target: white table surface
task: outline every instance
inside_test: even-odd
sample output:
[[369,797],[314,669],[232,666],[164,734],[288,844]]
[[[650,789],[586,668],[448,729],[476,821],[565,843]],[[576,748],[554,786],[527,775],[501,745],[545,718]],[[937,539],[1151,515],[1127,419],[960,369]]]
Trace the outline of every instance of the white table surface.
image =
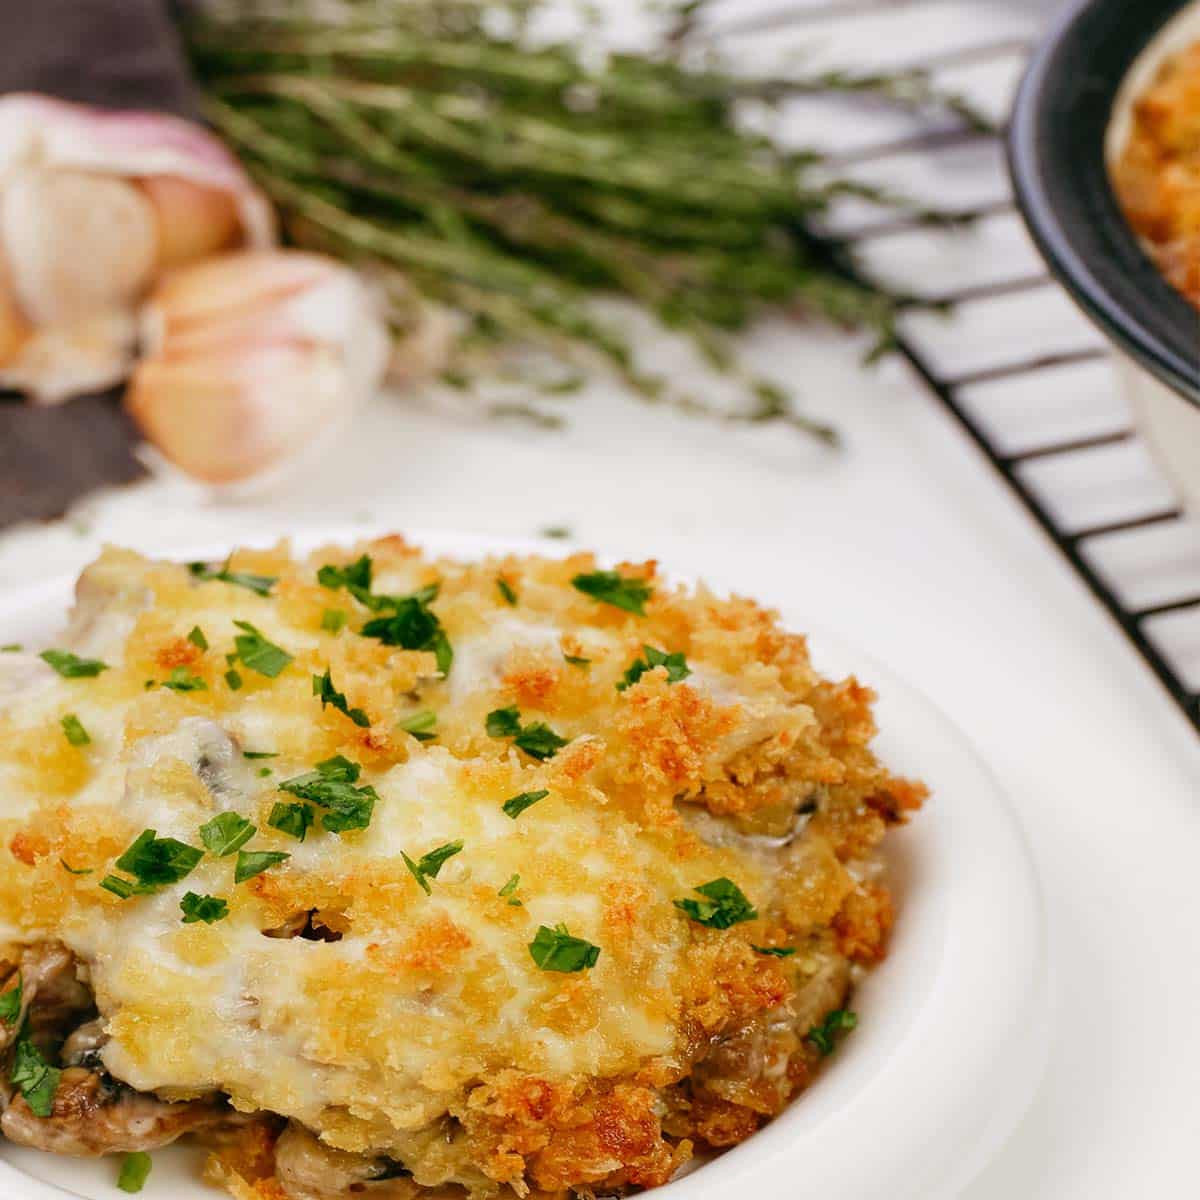
[[[852,338],[778,324],[758,331],[747,346],[756,361],[800,391],[811,409],[832,418],[848,437],[844,453],[828,454],[781,428],[733,429],[645,408],[602,381],[562,406],[570,427],[559,433],[473,420],[395,396],[373,402],[338,449],[289,491],[249,504],[216,504],[178,480],[160,479],[89,502],[57,525],[17,530],[0,539],[0,587],[81,566],[105,540],[162,549],[345,521],[525,537],[553,524],[569,526],[577,542],[626,556],[656,556],[670,567],[764,598],[802,591],[812,623],[837,630],[887,662],[950,713],[991,764],[1021,813],[1045,882],[1058,1001],[1049,1071],[1025,1120],[1004,1152],[963,1195],[970,1200],[1088,1200],[1192,1195],[1200,1071],[1200,902],[1194,867],[1200,836],[1200,744],[1148,670],[944,412],[896,363],[866,374]],[[968,22],[991,10],[966,0],[955,6]]]

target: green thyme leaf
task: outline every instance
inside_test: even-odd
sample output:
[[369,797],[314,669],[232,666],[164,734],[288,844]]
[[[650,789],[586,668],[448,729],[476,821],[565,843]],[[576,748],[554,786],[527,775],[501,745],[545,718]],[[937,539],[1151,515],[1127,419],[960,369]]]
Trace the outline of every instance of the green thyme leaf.
[[721,877],[693,888],[705,899],[678,899],[673,901],[674,905],[698,923],[716,929],[726,929],[736,924],[754,919],[759,915],[739,887],[727,878]]
[[155,889],[181,880],[191,872],[203,857],[201,850],[172,838],[158,838],[154,829],[146,829],[116,861],[116,868],[134,876],[143,888]]
[[235,812],[227,811],[218,814],[199,828],[199,833],[205,846],[215,857],[223,857],[234,853],[247,843],[257,831],[253,824]]
[[570,935],[565,924],[560,924],[552,929],[544,925],[540,926],[534,939],[528,947],[533,960],[538,967],[544,970],[563,973],[572,973],[594,967],[600,954],[599,947],[583,939]]
[[549,795],[549,790],[543,790],[524,792],[514,796],[504,802],[501,809],[509,818],[515,819],[528,808]]
[[357,726],[365,728],[371,725],[370,719],[363,709],[357,707],[351,708],[345,695],[336,689],[331,678],[331,672],[328,667],[323,676],[312,675],[312,694],[320,698],[322,707],[331,706],[344,714]]
[[682,652],[667,653],[648,645],[643,645],[643,657],[636,660],[624,673],[623,680],[616,685],[617,691],[624,691],[638,682],[645,673],[659,667],[666,667],[668,684],[679,682],[690,675],[691,671]]
[[849,1010],[837,1009],[828,1013],[823,1020],[808,1031],[804,1038],[824,1057],[830,1055],[836,1047],[840,1035],[854,1029],[858,1022],[857,1014]]
[[202,651],[206,651],[210,648],[206,637],[199,626],[194,626],[187,636],[187,640]]
[[641,579],[624,577],[615,571],[596,571],[577,575],[572,580],[572,586],[577,590],[601,602],[638,615],[644,615],[644,604],[653,595],[653,588]]
[[398,722],[398,727],[421,742],[433,740],[436,736],[437,714],[429,710],[423,710],[407,717]]
[[49,665],[63,678],[86,678],[95,677],[110,667],[100,660],[77,657],[74,653],[53,649],[49,649],[40,653],[39,657]]
[[180,905],[183,914],[182,923],[187,924],[202,922],[211,925],[228,916],[228,904],[225,899],[208,895],[202,896],[189,890],[182,899]]
[[268,825],[285,833],[301,842],[305,840],[308,829],[312,826],[314,818],[314,808],[308,803],[290,803],[276,802],[268,819]]
[[202,581],[218,581],[248,589],[263,597],[269,596],[278,578],[246,572],[230,571],[228,560],[223,566],[215,568],[210,564],[195,562],[188,564],[188,570],[196,578]]
[[9,1026],[16,1025],[21,1012],[23,996],[23,977],[18,970],[15,985],[0,995],[0,1021]]
[[62,1072],[50,1066],[30,1039],[26,1027],[16,1042],[14,1059],[10,1074],[10,1081],[21,1093],[33,1114],[42,1119],[50,1117],[53,1111],[54,1097]]
[[73,746],[80,747],[91,743],[91,738],[77,716],[72,713],[62,717],[60,722],[67,740]]
[[141,1151],[128,1153],[124,1156],[117,1181],[117,1187],[127,1193],[140,1193],[152,1169],[152,1161],[149,1154]]
[[251,623],[241,620],[235,620],[234,625],[245,632],[235,637],[235,648],[237,656],[245,667],[270,678],[276,678],[293,660],[293,656],[269,640]]
[[290,853],[275,851],[260,851],[250,852],[242,850],[238,852],[235,868],[235,883],[243,883],[272,867],[289,859]]
[[501,576],[497,578],[496,582],[498,591],[507,604],[514,607],[518,605],[518,598],[517,594],[508,581]]

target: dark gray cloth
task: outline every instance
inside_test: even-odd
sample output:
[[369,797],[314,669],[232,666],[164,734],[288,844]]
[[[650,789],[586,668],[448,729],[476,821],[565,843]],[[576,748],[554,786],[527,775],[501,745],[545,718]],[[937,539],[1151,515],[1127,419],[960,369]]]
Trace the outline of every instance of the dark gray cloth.
[[[107,107],[151,109],[196,118],[199,104],[165,0],[0,0],[0,92],[35,91]],[[96,397],[81,397],[57,408],[28,408],[15,396],[0,393],[0,527],[28,519],[47,519],[61,514],[75,499],[100,486],[131,481],[144,472],[131,453],[137,435],[119,407],[119,391]]]

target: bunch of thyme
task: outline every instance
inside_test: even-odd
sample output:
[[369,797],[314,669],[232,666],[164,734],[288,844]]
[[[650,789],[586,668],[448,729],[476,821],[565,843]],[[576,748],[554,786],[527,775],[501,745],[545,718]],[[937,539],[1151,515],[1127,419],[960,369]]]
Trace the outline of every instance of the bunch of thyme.
[[229,0],[188,25],[187,41],[212,119],[283,213],[293,242],[339,255],[366,269],[381,283],[399,336],[413,323],[414,296],[459,310],[469,319],[464,349],[497,342],[531,344],[571,361],[601,355],[646,397],[701,411],[706,407],[639,369],[626,336],[595,312],[594,298],[611,293],[643,304],[666,326],[690,335],[713,362],[745,379],[747,403],[732,420],[782,419],[832,442],[833,430],[796,413],[778,388],[743,374],[727,337],[772,309],[804,310],[875,332],[880,348],[891,343],[899,299],[858,279],[841,246],[815,232],[812,221],[843,194],[901,206],[901,201],[824,169],[817,153],[787,152],[746,128],[738,113],[744,101],[773,103],[799,92],[838,91],[908,105],[941,104],[974,119],[956,100],[937,97],[921,74],[860,76],[838,73],[790,79],[742,79],[687,51],[695,35],[695,2],[657,52],[585,55],[570,45],[531,43],[525,25],[537,0]]

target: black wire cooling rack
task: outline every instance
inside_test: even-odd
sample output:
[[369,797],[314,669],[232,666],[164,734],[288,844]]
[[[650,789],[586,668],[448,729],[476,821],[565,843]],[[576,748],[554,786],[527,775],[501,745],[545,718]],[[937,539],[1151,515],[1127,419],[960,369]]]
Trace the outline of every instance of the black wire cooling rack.
[[[1191,658],[1200,659],[1200,589],[1157,598],[1153,604],[1136,606],[1123,599],[1119,588],[1095,567],[1096,551],[1106,539],[1177,524],[1184,543],[1193,534],[1178,506],[1134,507],[1100,523],[1072,527],[1039,492],[1022,469],[1033,463],[1060,463],[1107,446],[1136,442],[1140,436],[1132,425],[1083,436],[1052,439],[1013,451],[979,418],[963,393],[983,383],[993,388],[1020,384],[1039,372],[1104,359],[1108,351],[1096,344],[1081,344],[1078,348],[1038,347],[1036,341],[1013,344],[1011,356],[986,368],[949,376],[912,337],[901,336],[899,351],[928,391],[944,406],[1131,642],[1194,727],[1200,733],[1200,694]],[[930,0],[782,0],[778,8],[740,16],[736,2],[720,6],[729,19],[718,26],[721,38],[792,32],[819,41],[823,29],[839,22],[847,25],[886,10],[906,9],[917,28],[924,19],[937,18]],[[903,153],[942,154],[969,140],[1000,135],[981,135],[978,130],[938,127],[852,152],[847,160],[857,165]],[[985,32],[979,41],[948,54],[943,52],[907,63],[909,67],[931,70],[1029,52],[1031,41],[1002,33],[989,40]],[[939,307],[1033,292],[1051,284],[1049,273],[1038,268],[1021,277],[937,297]],[[1190,613],[1190,627],[1183,648],[1165,649],[1155,630],[1159,619]],[[898,230],[895,221],[846,236],[850,248]],[[1013,202],[1007,199],[988,204],[980,213],[987,216],[1014,212]],[[986,5],[979,4],[981,29],[986,27]],[[1200,562],[1200,545],[1194,545],[1195,559]]]

